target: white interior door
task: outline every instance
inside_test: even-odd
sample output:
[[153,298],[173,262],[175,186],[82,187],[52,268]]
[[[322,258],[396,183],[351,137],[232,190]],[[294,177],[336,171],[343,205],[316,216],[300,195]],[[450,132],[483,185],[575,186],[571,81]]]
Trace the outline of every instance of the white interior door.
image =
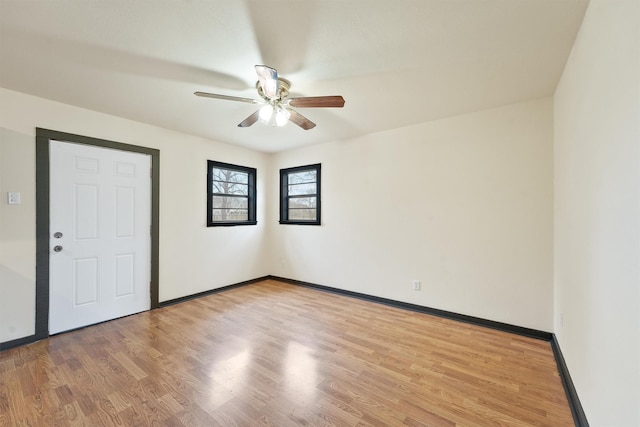
[[150,306],[150,283],[151,159],[148,155],[79,144],[50,141],[50,295],[49,332],[53,334],[148,310]]

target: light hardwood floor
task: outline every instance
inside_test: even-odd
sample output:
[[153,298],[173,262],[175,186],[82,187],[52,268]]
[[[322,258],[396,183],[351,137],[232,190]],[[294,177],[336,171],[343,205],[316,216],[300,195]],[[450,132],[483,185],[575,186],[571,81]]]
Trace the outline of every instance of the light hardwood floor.
[[49,339],[0,353],[0,426],[147,426],[476,426],[573,426],[572,418],[549,343],[352,298],[269,280],[48,338]]

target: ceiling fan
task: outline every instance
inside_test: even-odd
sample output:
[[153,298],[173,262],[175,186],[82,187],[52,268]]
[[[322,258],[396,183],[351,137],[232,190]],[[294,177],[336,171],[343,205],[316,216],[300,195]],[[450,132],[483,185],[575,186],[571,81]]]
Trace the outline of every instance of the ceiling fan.
[[238,127],[249,127],[259,120],[273,126],[284,126],[289,120],[306,131],[317,125],[292,108],[335,107],[339,108],[344,106],[346,100],[341,96],[289,97],[290,82],[284,78],[278,77],[277,70],[265,65],[255,65],[258,78],[256,88],[261,100],[204,92],[193,92],[196,96],[258,104],[265,104],[239,124]]

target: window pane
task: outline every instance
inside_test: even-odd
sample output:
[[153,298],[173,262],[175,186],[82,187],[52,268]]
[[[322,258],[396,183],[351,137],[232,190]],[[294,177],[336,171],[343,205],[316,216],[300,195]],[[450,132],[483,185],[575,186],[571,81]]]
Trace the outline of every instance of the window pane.
[[293,209],[310,208],[316,208],[316,203],[317,197],[296,197],[289,199],[289,208]]
[[218,182],[214,181],[212,191],[217,194],[230,194],[246,196],[248,195],[249,187],[248,185],[242,184],[223,182]]
[[312,225],[320,225],[320,213],[321,199],[320,195],[321,187],[321,164],[315,164],[284,169],[280,169],[280,224],[292,223]]
[[227,169],[217,168],[212,168],[212,177],[214,181],[229,182],[235,183],[248,184],[248,174],[245,172],[231,170]]
[[293,195],[316,194],[316,182],[312,183],[308,183],[289,185],[288,188],[288,193],[290,196]]
[[248,209],[212,209],[212,221],[248,221]]
[[248,199],[243,197],[233,197],[217,196],[213,196],[212,200],[214,209],[218,208],[227,209],[248,209]]
[[208,192],[207,215],[207,226],[226,225],[252,225],[256,223],[256,169],[248,167],[207,160],[207,188]]
[[289,220],[305,220],[316,221],[316,209],[293,209],[289,208]]
[[317,181],[316,176],[316,170],[310,170],[308,171],[304,171],[292,173],[288,173],[288,184],[293,184],[308,183],[312,182],[314,183]]

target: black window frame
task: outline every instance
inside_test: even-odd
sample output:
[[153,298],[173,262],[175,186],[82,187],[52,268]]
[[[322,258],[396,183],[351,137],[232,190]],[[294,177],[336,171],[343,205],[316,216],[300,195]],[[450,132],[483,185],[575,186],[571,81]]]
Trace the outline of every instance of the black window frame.
[[[226,226],[255,225],[257,224],[256,212],[257,202],[256,192],[257,172],[256,168],[247,167],[218,161],[208,160],[207,163],[207,227]],[[213,221],[213,196],[216,194],[224,195],[224,193],[213,193],[213,168],[224,169],[248,174],[248,191],[247,200],[248,220],[221,221]]]
[[[321,163],[299,166],[290,168],[280,169],[280,224],[311,225],[321,225]],[[289,212],[289,200],[293,198],[302,197],[308,197],[311,196],[316,197],[316,218],[312,220],[289,220],[288,216]],[[316,172],[316,193],[312,194],[296,195],[289,195],[289,174],[307,171],[312,170]]]

